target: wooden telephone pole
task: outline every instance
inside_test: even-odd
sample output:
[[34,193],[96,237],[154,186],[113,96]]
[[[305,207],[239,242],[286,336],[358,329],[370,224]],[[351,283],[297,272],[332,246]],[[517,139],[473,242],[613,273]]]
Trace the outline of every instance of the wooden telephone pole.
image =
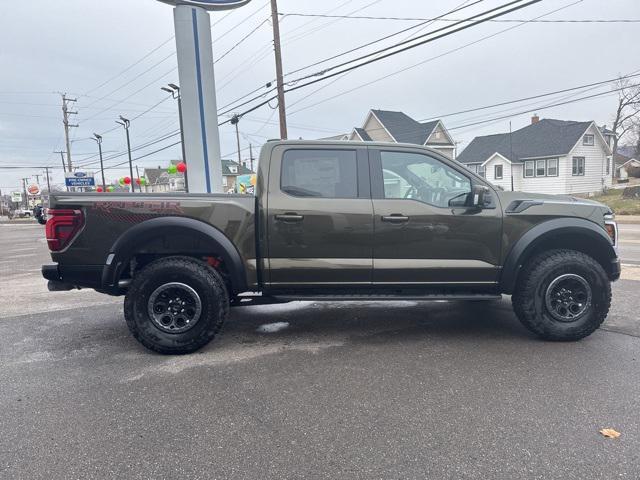
[[276,67],[277,88],[280,128],[280,135],[283,140],[288,138],[287,129],[286,114],[285,95],[283,79],[283,72],[281,48],[278,13],[277,4],[277,0],[271,0],[272,19],[273,29],[274,47]]
[[64,127],[65,139],[66,144],[67,164],[67,170],[72,173],[72,166],[71,153],[69,133],[69,129],[77,127],[79,126],[76,124],[70,124],[69,119],[71,115],[77,115],[78,112],[73,111],[69,111],[69,104],[78,101],[75,99],[66,98],[66,94],[61,94],[62,98],[63,123]]

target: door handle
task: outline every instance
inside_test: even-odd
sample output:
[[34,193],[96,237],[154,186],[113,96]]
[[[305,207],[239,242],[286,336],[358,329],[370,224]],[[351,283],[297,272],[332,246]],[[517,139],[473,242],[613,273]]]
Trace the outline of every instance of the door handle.
[[275,215],[275,220],[278,221],[286,223],[294,223],[301,222],[304,218],[304,216],[293,213],[285,213],[287,214],[283,214]]
[[384,222],[395,223],[405,223],[409,221],[409,217],[399,214],[391,214],[393,215],[386,216],[382,216],[381,220]]

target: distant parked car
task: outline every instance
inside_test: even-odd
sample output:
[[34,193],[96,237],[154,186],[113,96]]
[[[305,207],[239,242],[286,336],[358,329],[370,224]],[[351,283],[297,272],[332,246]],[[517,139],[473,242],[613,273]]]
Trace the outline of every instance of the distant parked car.
[[23,209],[15,209],[12,214],[12,218],[31,218],[33,215],[31,210]]

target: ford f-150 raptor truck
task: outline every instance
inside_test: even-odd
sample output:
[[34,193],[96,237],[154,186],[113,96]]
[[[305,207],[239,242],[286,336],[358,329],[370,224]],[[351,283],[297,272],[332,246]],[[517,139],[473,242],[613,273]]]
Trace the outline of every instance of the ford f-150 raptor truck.
[[146,347],[165,354],[182,354],[195,351],[214,339],[232,306],[298,300],[487,300],[510,294],[516,315],[529,330],[547,340],[578,340],[594,332],[606,318],[611,303],[611,283],[620,277],[620,264],[617,252],[617,229],[612,210],[600,203],[576,198],[501,191],[460,164],[428,148],[401,144],[313,141],[270,141],[261,149],[254,195],[52,193],[46,235],[54,264],[42,266],[51,291],[90,288],[111,295],[124,295],[124,313],[130,332]]

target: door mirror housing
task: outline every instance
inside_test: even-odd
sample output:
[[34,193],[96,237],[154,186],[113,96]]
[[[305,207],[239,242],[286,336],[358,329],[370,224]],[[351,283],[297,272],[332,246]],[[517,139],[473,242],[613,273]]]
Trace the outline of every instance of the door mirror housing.
[[483,185],[475,184],[472,188],[469,202],[471,207],[477,208],[481,208],[485,207],[487,199],[489,192],[489,188]]

